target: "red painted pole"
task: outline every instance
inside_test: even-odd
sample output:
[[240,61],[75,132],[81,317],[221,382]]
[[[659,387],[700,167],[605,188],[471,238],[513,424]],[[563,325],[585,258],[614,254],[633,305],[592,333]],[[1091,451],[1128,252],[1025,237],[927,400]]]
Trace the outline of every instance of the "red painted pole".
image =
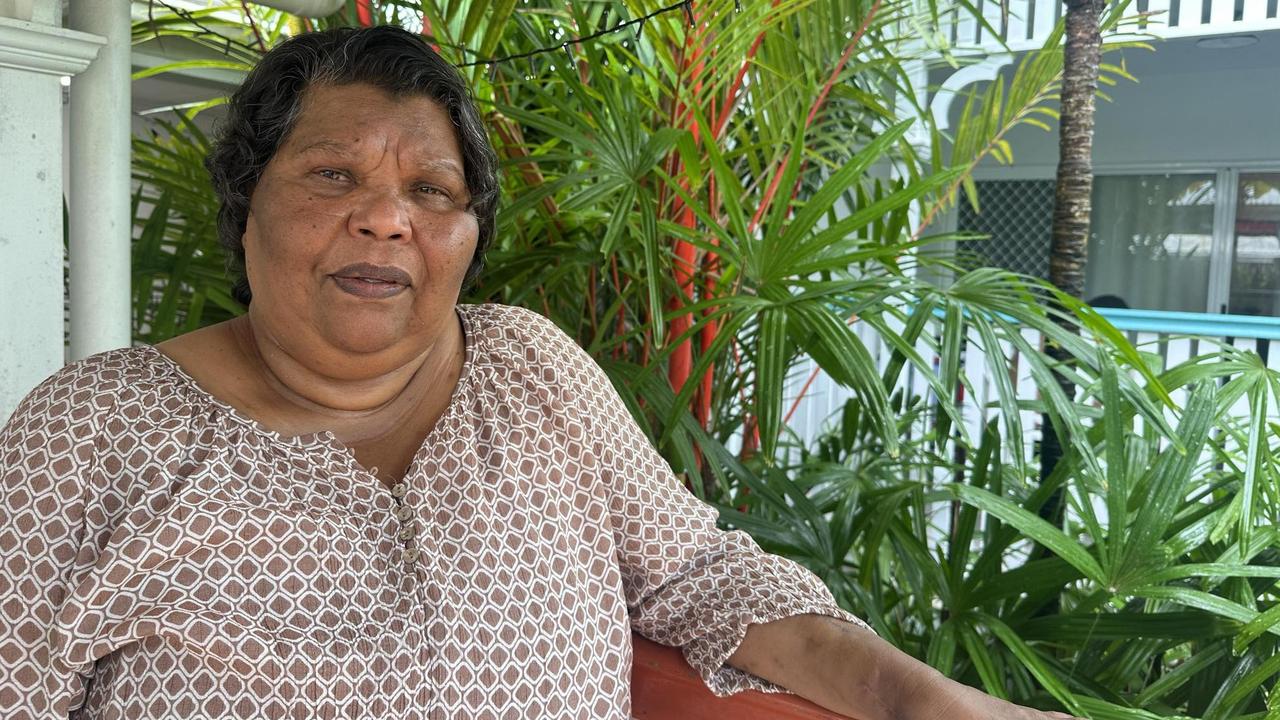
[[372,0],[355,0],[355,6],[357,18],[357,22],[363,27],[371,27],[373,24],[373,14],[371,4]]
[[[694,301],[694,276],[697,263],[697,249],[692,243],[677,239],[674,245],[675,262],[673,269],[679,292],[668,304],[668,310],[678,310],[686,304]],[[702,58],[703,48],[703,27],[698,14],[693,12],[694,26],[686,32],[684,70],[689,71],[694,84],[695,94],[701,91],[705,62]],[[673,389],[678,393],[691,376],[693,363],[692,338],[687,338],[679,343],[673,350],[668,363],[668,379]],[[673,210],[678,224],[688,228],[696,228],[696,216],[691,207],[687,207],[679,197],[673,199]],[[692,326],[692,318],[687,314],[674,317],[668,325],[668,336],[674,338],[688,331]],[[691,126],[695,144],[700,141],[700,131],[687,108],[677,101],[675,115],[677,122]],[[705,427],[707,418],[701,416],[698,421]],[[687,190],[688,185],[682,181],[682,187]]]

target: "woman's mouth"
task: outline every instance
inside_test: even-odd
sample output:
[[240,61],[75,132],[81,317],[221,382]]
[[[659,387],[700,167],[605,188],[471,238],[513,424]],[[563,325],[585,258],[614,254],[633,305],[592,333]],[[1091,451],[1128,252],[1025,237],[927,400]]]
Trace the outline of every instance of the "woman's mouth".
[[381,266],[364,263],[357,263],[343,268],[329,275],[340,289],[349,294],[364,298],[381,299],[392,297],[405,291],[412,285],[410,276],[402,269],[392,266]]

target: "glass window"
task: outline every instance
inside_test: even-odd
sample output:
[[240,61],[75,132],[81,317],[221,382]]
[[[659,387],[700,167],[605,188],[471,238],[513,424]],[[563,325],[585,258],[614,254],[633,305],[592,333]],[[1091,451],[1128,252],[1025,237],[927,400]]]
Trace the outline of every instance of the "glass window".
[[1214,174],[1156,174],[1095,177],[1092,219],[1086,267],[1085,299],[1099,305],[1173,311],[1204,312],[1207,307],[1216,193]]
[[1237,189],[1236,218],[1233,234],[1231,276],[1228,310],[1232,314],[1280,316],[1280,173],[1241,173]]

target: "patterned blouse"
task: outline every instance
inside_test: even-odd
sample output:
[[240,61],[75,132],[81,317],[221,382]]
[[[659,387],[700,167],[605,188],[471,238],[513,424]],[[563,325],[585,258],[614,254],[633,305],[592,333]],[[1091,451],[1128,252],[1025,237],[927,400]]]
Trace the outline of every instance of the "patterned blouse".
[[467,347],[463,373],[446,411],[420,447],[403,482],[390,489],[363,469],[331,433],[282,437],[205,392],[173,362],[151,346],[110,351],[66,367],[30,393],[0,433],[0,718],[430,718],[629,717],[630,630],[679,647],[712,690],[779,689],[725,664],[750,624],[811,612],[859,622],[838,608],[825,586],[801,566],[761,551],[744,533],[717,530],[715,512],[686,491],[631,417],[605,375],[582,350],[545,318],[514,307],[459,306]]

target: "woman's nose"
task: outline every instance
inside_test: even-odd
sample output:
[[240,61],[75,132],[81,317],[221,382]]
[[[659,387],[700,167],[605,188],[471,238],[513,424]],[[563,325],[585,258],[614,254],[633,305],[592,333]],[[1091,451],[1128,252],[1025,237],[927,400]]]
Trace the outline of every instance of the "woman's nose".
[[410,216],[406,205],[407,199],[394,189],[380,188],[367,188],[356,201],[356,206],[350,216],[350,228],[353,235],[371,240],[400,240],[409,239],[411,232]]

